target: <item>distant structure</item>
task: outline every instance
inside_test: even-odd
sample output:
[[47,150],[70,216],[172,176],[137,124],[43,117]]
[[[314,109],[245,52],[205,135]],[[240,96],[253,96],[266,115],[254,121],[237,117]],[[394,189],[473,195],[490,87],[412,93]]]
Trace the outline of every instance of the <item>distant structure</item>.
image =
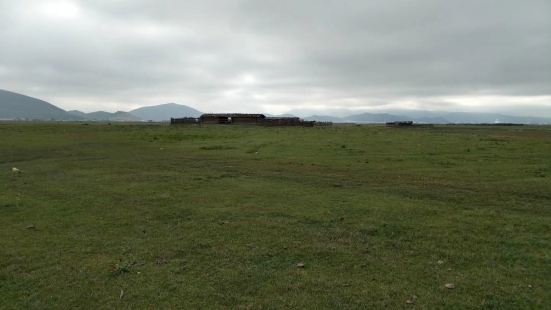
[[[233,124],[238,125],[248,125],[271,126],[295,126],[312,127],[317,123],[314,121],[306,121],[296,117],[267,117],[263,114],[253,114],[231,113],[209,113],[201,115],[199,118],[171,118],[171,125],[184,124],[224,124],[229,125]],[[331,124],[324,122],[324,127]]]
[[311,123],[314,123],[312,122],[304,121],[297,117],[268,117],[264,119],[263,125],[268,126],[307,126]]
[[199,122],[202,124],[248,124],[248,125],[261,123],[266,117],[262,114],[250,114],[230,113],[225,114],[204,114],[199,117]]
[[196,124],[198,123],[198,119],[197,118],[189,117],[186,117],[182,118],[171,118],[171,124]]
[[395,121],[393,122],[387,122],[386,125],[388,127],[408,127],[413,126],[413,121]]

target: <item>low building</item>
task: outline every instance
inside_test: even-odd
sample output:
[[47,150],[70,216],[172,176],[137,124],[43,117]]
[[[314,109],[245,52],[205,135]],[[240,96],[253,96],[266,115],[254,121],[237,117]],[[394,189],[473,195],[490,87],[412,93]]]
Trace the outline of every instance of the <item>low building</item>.
[[262,125],[267,126],[302,126],[303,122],[300,118],[296,117],[267,117],[263,120]]
[[388,127],[404,127],[413,126],[413,121],[395,121],[393,122],[387,122],[386,125]]
[[[181,118],[171,118],[171,124],[175,125],[178,124],[197,124],[201,125],[206,124],[223,124],[250,125],[273,126],[295,126],[312,127],[319,123],[312,121],[306,121],[297,117],[267,117],[262,114],[227,113],[208,113],[202,115],[198,118],[187,117]],[[319,124],[326,126],[331,125],[331,123]]]
[[198,119],[198,118],[189,117],[186,117],[182,118],[171,118],[171,123],[172,125],[179,124],[197,124],[199,120]]
[[217,114],[211,113],[213,114],[205,114],[201,115],[199,119],[200,123],[205,124],[247,124],[251,125],[260,124],[266,117],[262,114],[252,114],[230,113]]

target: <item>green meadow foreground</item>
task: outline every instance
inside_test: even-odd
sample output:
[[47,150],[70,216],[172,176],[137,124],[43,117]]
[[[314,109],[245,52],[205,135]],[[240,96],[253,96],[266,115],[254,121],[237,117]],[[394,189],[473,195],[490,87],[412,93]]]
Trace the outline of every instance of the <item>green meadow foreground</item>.
[[430,128],[387,128],[380,126],[340,126],[313,128],[214,127],[171,127],[163,125],[0,124],[0,309],[139,308],[163,309],[222,308],[234,309],[371,308],[487,308],[506,309],[551,308],[551,127],[438,126]]

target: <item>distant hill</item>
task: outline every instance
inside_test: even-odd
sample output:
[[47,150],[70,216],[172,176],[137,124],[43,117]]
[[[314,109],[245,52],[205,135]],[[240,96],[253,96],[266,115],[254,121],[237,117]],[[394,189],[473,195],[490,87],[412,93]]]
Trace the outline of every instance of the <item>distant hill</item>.
[[159,121],[167,121],[174,117],[197,117],[202,114],[200,111],[184,105],[180,105],[173,103],[144,107],[129,112],[119,111],[113,113],[101,111],[86,113],[76,110],[66,111],[52,104],[45,101],[20,94],[4,90],[0,90],[0,120],[52,120],[83,121],[98,121],[131,122],[148,120]]
[[535,117],[511,116],[507,115],[491,113],[476,113],[456,112],[451,113],[443,113],[441,116],[454,123],[512,123],[535,124],[551,124],[551,119],[547,118]]
[[185,105],[181,105],[173,103],[168,103],[160,105],[144,107],[133,110],[128,112],[144,120],[161,121],[168,121],[172,118],[185,117],[198,117],[203,113],[191,107]]
[[99,111],[90,113],[86,113],[75,110],[67,112],[80,117],[87,120],[94,121],[102,121],[125,122],[133,122],[142,121],[142,119],[134,115],[127,112],[119,111],[112,113],[103,111]]
[[355,123],[383,123],[397,121],[413,121],[417,123],[447,124],[451,124],[455,123],[459,124],[463,123],[468,124],[491,123],[511,123],[534,124],[551,124],[551,118],[512,116],[500,114],[490,113],[460,112],[441,112],[417,110],[391,110],[387,112],[375,113],[367,113],[355,114],[343,117],[338,117],[323,115],[316,115],[305,117],[306,120],[327,121],[338,123],[352,122]]
[[71,114],[45,101],[20,94],[4,90],[0,90],[0,119],[7,120],[13,120],[17,119],[26,120],[80,120],[83,118],[75,114]]
[[409,117],[396,115],[385,113],[363,113],[361,114],[353,115],[343,118],[349,121],[363,123],[382,123],[398,121],[405,121],[409,120]]
[[307,120],[322,121],[327,121],[337,123],[383,123],[397,121],[401,121],[412,120],[406,116],[395,115],[386,113],[363,113],[342,117],[338,117],[326,115],[314,115],[303,118]]
[[305,117],[304,119],[308,121],[330,122],[339,123],[346,122],[343,118],[335,117],[336,116],[322,115],[313,115],[311,116]]
[[82,112],[77,110],[71,110],[66,112],[80,117],[85,118],[87,117],[87,113]]

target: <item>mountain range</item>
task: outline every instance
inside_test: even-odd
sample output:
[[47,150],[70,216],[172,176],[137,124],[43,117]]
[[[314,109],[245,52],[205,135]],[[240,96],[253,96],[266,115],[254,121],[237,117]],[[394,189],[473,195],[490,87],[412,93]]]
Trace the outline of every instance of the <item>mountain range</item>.
[[306,120],[327,121],[338,123],[382,123],[398,121],[414,121],[415,123],[430,124],[470,124],[493,123],[507,123],[530,124],[551,124],[551,118],[516,116],[512,116],[495,113],[454,112],[439,112],[419,110],[404,110],[397,113],[364,113],[341,117],[322,115],[317,115],[305,117]]
[[203,113],[193,108],[183,105],[172,103],[165,104],[159,105],[139,108],[131,111],[129,113],[138,117],[144,120],[161,121],[165,121],[169,120],[174,117],[198,117]]
[[48,102],[38,99],[20,94],[0,89],[0,120],[44,120],[67,121],[96,121],[129,122],[154,121],[158,122],[169,121],[171,117],[197,117],[203,113],[187,106],[171,103],[153,106],[139,108],[128,112],[123,111],[111,112],[100,111],[89,113],[76,110],[66,111]]
[[76,110],[72,110],[67,112],[68,113],[82,118],[86,120],[95,121],[102,121],[125,122],[137,122],[142,121],[142,119],[128,112],[119,111],[112,113],[103,111],[99,111],[90,113],[86,113]]
[[16,119],[37,120],[82,120],[82,117],[70,114],[62,109],[42,100],[19,94],[3,90],[0,90],[0,120],[12,120]]
[[[203,113],[189,106],[171,103],[139,108],[128,112],[118,111],[113,113],[102,111],[87,113],[75,110],[67,111],[45,101],[20,94],[0,89],[0,120],[45,120],[68,121],[96,121],[129,122],[152,121],[159,122],[168,121],[173,117],[198,117]],[[359,113],[346,116],[322,115],[305,116],[304,120],[327,121],[337,123],[380,123],[409,120],[418,123],[446,124],[453,123],[511,123],[534,124],[551,124],[551,118],[514,116],[492,113],[456,112],[448,112],[417,110],[388,110],[375,113]],[[299,114],[292,112],[281,116],[291,116]]]

